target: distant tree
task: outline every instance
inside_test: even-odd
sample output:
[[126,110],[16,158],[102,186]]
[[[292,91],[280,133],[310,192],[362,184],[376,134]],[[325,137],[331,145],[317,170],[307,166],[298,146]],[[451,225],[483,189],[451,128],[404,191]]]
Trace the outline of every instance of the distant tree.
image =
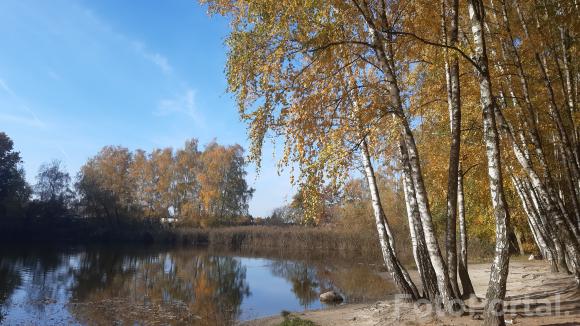
[[184,149],[178,149],[175,154],[173,171],[174,175],[173,199],[175,211],[174,214],[177,218],[189,218],[198,217],[201,213],[201,203],[199,198],[200,186],[198,175],[200,171],[201,165],[200,157],[201,153],[198,149],[198,141],[194,139],[186,141]]
[[133,190],[134,192],[133,200],[134,200],[133,204],[138,207],[141,213],[141,218],[148,219],[154,217],[155,211],[155,202],[153,178],[153,168],[147,153],[142,150],[137,150],[134,154],[129,173],[131,182],[134,186]]
[[245,180],[246,173],[245,168],[246,163],[244,159],[242,147],[238,145],[230,146],[221,146],[215,142],[211,142],[202,153],[200,158],[201,162],[201,170],[198,175],[198,179],[200,184],[200,197],[204,210],[204,215],[220,222],[224,222],[232,217],[246,215],[248,210],[248,203],[253,193],[253,189],[249,188]]
[[105,218],[110,222],[114,220],[118,222],[120,218],[128,216],[133,213],[134,193],[132,182],[129,172],[132,160],[132,153],[126,148],[109,146],[104,148],[94,157],[82,166],[80,170],[76,187],[81,197],[81,205],[84,209],[84,215]]
[[13,142],[4,132],[0,132],[0,217],[20,215],[24,212],[24,207],[30,196],[31,190],[25,180],[24,170],[20,166],[21,162],[20,153],[13,150]]
[[34,190],[39,199],[44,202],[57,200],[67,204],[72,199],[73,195],[72,191],[70,187],[71,178],[69,174],[65,169],[61,161],[57,160],[54,160],[48,163],[42,164],[36,177],[37,181],[34,187]]
[[164,149],[155,149],[150,156],[150,162],[153,172],[153,178],[152,183],[154,192],[155,216],[163,218],[169,217],[170,209],[174,210],[173,191],[175,185],[174,180],[174,167],[173,152],[171,148],[166,148]]
[[291,205],[285,205],[274,209],[269,219],[268,220],[268,224],[274,225],[289,224],[298,224],[302,223],[304,215],[302,208]]
[[42,164],[36,177],[37,181],[34,187],[34,192],[38,198],[31,202],[28,208],[28,215],[32,217],[43,218],[47,218],[62,217],[68,215],[71,209],[74,194],[70,186],[71,179],[69,174],[65,171],[61,161],[54,160],[49,163]]
[[220,216],[226,216],[230,217],[247,215],[249,206],[248,203],[252,196],[254,191],[255,190],[249,187],[245,179],[247,173],[245,170],[246,163],[244,158],[243,149],[240,145],[234,145],[227,148],[230,154],[229,168],[224,175],[222,190],[222,206],[220,209]]
[[[289,205],[282,207],[284,213],[282,216],[285,223],[298,224],[305,224],[305,208],[306,206],[304,193],[303,189],[299,189],[293,196],[291,201]],[[322,213],[324,209],[323,208],[319,211]]]
[[101,217],[111,221],[129,217],[146,221],[158,221],[163,218],[172,217],[183,223],[199,226],[205,226],[218,223],[250,223],[248,218],[248,204],[253,192],[245,180],[246,173],[245,168],[246,164],[241,145],[222,146],[212,141],[202,153],[197,149],[198,143],[196,139],[186,141],[184,148],[175,150],[171,148],[155,149],[150,153],[140,150],[133,152],[121,147],[105,147],[82,167],[76,184],[80,197],[80,204],[86,217]]

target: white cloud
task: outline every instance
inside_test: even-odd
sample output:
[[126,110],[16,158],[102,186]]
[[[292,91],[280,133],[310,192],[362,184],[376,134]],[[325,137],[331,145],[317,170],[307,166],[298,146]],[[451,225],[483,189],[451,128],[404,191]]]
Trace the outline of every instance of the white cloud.
[[154,53],[152,54],[146,53],[145,56],[155,64],[160,67],[163,72],[167,74],[171,73],[172,69],[173,70],[171,66],[168,62],[167,58],[166,58],[158,53]]
[[169,74],[174,70],[166,57],[156,52],[152,52],[148,50],[146,46],[142,42],[136,41],[132,41],[131,43],[136,52],[160,68],[164,74]]
[[173,114],[183,114],[193,119],[196,124],[201,125],[203,124],[203,120],[197,109],[195,98],[196,98],[196,91],[190,88],[187,88],[184,93],[174,98],[164,99],[159,102],[157,110],[154,114],[161,116],[165,116]]

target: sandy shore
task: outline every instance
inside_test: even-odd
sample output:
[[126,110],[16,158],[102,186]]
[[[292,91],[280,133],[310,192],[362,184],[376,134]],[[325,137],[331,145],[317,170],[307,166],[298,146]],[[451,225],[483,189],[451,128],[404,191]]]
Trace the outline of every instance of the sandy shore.
[[[530,261],[515,258],[511,260],[509,276],[507,281],[506,312],[506,320],[507,324],[530,325],[580,325],[580,292],[576,289],[573,277],[565,274],[551,273],[547,264],[543,261]],[[462,316],[441,316],[430,310],[428,305],[419,306],[401,303],[394,300],[386,300],[371,304],[345,304],[335,308],[291,314],[304,319],[308,319],[322,326],[360,325],[364,326],[389,325],[481,325],[481,313],[484,304],[483,300],[473,298],[466,303],[465,312]],[[490,264],[472,264],[469,269],[470,275],[478,298],[484,298],[489,278]],[[248,326],[275,326],[284,319],[280,316],[273,316],[243,323]]]

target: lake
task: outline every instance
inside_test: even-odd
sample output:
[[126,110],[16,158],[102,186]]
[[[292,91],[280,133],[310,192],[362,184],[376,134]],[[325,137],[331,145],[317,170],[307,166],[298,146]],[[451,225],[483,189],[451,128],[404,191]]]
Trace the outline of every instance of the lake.
[[242,256],[238,253],[222,252],[217,253],[193,248],[123,247],[68,247],[64,248],[8,246],[3,244],[0,253],[0,324],[11,325],[226,325],[240,321],[278,314],[283,310],[296,311],[325,308],[319,300],[319,293],[329,290],[335,290],[344,296],[347,303],[369,302],[384,298],[395,291],[394,286],[379,275],[376,268],[367,264],[359,263],[357,257],[339,259],[330,253],[317,255],[317,259],[285,259],[271,256],[267,258]]

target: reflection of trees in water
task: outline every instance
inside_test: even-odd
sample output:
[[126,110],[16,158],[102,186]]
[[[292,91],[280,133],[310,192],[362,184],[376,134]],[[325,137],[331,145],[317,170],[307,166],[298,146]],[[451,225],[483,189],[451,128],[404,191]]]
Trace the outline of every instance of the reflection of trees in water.
[[379,275],[376,271],[374,271],[367,266],[361,265],[342,268],[338,268],[330,272],[326,272],[326,278],[332,282],[347,298],[350,303],[358,302],[366,302],[384,299],[387,295],[396,293],[396,289],[390,279]]
[[[44,311],[52,303],[70,302],[68,312],[81,323],[93,325],[136,324],[164,324],[177,325],[181,324],[224,325],[231,324],[240,316],[242,300],[251,294],[246,279],[246,269],[238,259],[230,257],[215,257],[186,250],[157,251],[153,248],[108,248],[61,251],[50,249],[3,248],[0,252],[0,314],[11,307],[10,299],[18,287],[22,287],[26,295],[22,304],[28,315],[44,319],[51,310]],[[318,300],[319,291],[334,289],[344,294],[349,302],[366,301],[382,298],[394,290],[389,282],[364,266],[356,267],[325,262],[297,262],[280,260],[271,262],[271,273],[292,283],[292,291],[302,306],[307,307]],[[70,319],[65,310],[62,318]]]
[[123,279],[129,277],[134,271],[130,264],[124,264],[125,260],[132,261],[142,259],[146,259],[147,255],[141,255],[138,253],[132,253],[128,254],[120,250],[91,250],[80,253],[78,256],[79,267],[73,271],[74,275],[74,281],[71,287],[71,300],[80,301],[86,301],[93,292],[102,290],[112,286],[115,279],[118,278]]
[[46,303],[57,301],[57,297],[66,284],[67,276],[66,266],[63,265],[65,255],[48,249],[39,249],[31,251],[26,248],[6,248],[0,254],[0,305],[6,308],[10,305],[9,299],[16,288],[23,284],[23,277],[25,272],[27,278],[27,282],[33,286],[27,286],[25,291],[26,301],[25,309],[30,312],[43,313],[46,307]]
[[96,255],[88,254],[83,257],[75,285],[72,290],[71,311],[82,323],[108,325],[117,323],[132,324],[136,322],[140,324],[185,324],[226,325],[234,322],[240,314],[240,308],[243,298],[250,295],[249,288],[246,282],[246,270],[238,260],[230,257],[192,256],[191,252],[183,250],[146,257],[123,256],[112,252],[100,252]]
[[213,257],[205,255],[194,256],[190,251],[182,250],[151,254],[151,249],[136,250],[112,248],[71,253],[53,250],[25,250],[13,249],[0,252],[0,322],[4,312],[11,308],[10,298],[18,286],[24,286],[25,297],[24,308],[32,315],[42,316],[45,309],[50,303],[70,301],[69,311],[80,323],[94,325],[134,324],[163,325],[197,324],[208,325],[223,325],[232,324],[240,314],[240,307],[244,298],[250,295],[246,277],[246,270],[237,259],[230,257]]
[[292,283],[292,290],[302,306],[307,307],[319,298],[319,292],[330,290],[336,290],[345,295],[349,302],[364,302],[378,300],[396,291],[391,282],[378,274],[367,266],[363,265],[356,266],[327,264],[312,262],[307,263],[291,261],[274,261],[270,266],[272,274],[284,278]]
[[302,307],[307,307],[318,299],[318,290],[320,283],[317,279],[316,269],[302,262],[288,261],[273,261],[270,266],[272,274],[284,278],[292,283],[292,290],[298,299]]
[[9,263],[6,258],[2,257],[0,259],[0,325],[4,317],[5,310],[4,306],[9,304],[8,300],[12,294],[15,289],[21,284],[21,279],[20,274],[16,271],[15,266]]

